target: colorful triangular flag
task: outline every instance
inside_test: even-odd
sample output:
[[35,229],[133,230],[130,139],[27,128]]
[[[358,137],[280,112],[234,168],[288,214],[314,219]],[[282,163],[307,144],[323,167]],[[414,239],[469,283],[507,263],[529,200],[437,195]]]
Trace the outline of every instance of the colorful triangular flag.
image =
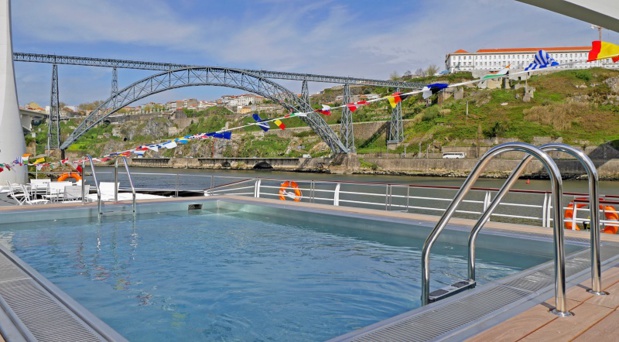
[[223,132],[213,132],[204,134],[206,135],[206,136],[215,138],[231,140],[231,131],[225,131]]
[[321,114],[329,116],[331,115],[331,107],[323,104],[321,109],[316,109],[315,112],[321,113]]
[[448,87],[448,83],[433,83],[425,86],[422,90],[422,95],[424,99],[428,99],[431,95],[436,93]]
[[524,70],[526,71],[530,70],[534,70],[548,67],[552,67],[559,66],[559,63],[553,58],[544,50],[540,50],[535,54],[534,61],[527,66]]
[[253,119],[257,122],[257,124],[263,131],[267,132],[269,129],[270,128],[268,122],[264,122],[263,119],[260,118],[259,114],[255,113],[253,114],[252,115]]
[[592,41],[592,48],[589,53],[587,62],[605,59],[610,57],[614,63],[619,61],[619,46],[611,43],[600,41]]
[[510,65],[509,64],[504,68],[495,73],[491,73],[486,75],[481,78],[481,80],[485,80],[495,78],[501,77],[505,76],[509,74]]
[[283,122],[281,120],[277,119],[274,122],[280,129],[285,130],[285,126]]

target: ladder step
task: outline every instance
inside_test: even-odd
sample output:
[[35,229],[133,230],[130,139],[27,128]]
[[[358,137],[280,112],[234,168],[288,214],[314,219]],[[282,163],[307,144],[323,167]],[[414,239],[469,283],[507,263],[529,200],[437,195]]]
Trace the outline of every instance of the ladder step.
[[463,280],[442,288],[434,291],[429,294],[429,302],[435,302],[439,300],[443,299],[456,294],[470,288],[474,288],[476,286],[476,282],[472,280]]

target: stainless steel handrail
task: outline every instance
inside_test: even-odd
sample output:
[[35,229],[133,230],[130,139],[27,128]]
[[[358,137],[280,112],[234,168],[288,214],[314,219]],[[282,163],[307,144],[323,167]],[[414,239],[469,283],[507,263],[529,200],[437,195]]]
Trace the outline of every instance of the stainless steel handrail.
[[[132,206],[133,214],[137,213],[136,212],[136,193],[135,189],[129,169],[126,157],[122,156],[121,158],[126,169],[127,175],[132,192]],[[115,162],[114,183],[114,199],[116,203],[118,200],[118,162],[119,158],[117,158]]]
[[[591,218],[591,277],[592,285],[588,292],[598,295],[604,295],[609,294],[602,289],[601,280],[600,235],[599,204],[598,189],[599,177],[595,166],[589,157],[583,152],[565,144],[552,143],[540,146],[540,149],[545,152],[557,151],[567,153],[574,157],[582,164],[586,171],[588,176],[589,198]],[[485,212],[479,219],[471,232],[469,239],[469,257],[468,272],[469,280],[475,281],[475,242],[479,232],[487,221],[492,213],[504,196],[518,179],[524,170],[526,166],[532,159],[532,155],[526,155],[506,181],[504,185],[498,192],[495,198]]]
[[[101,194],[98,180],[97,179],[96,172],[92,157],[90,155],[86,155],[89,161],[97,193],[98,211],[99,218],[102,214],[102,205]],[[82,167],[84,170],[84,165]]]
[[473,169],[433,230],[425,241],[422,252],[422,299],[422,305],[428,305],[430,293],[430,250],[454,213],[457,207],[471,188],[491,159],[504,152],[517,151],[524,152],[535,157],[540,160],[550,175],[553,203],[555,203],[553,227],[554,231],[555,277],[555,308],[553,312],[560,316],[568,316],[572,315],[567,309],[565,293],[565,265],[562,205],[562,180],[560,172],[554,161],[543,151],[539,148],[525,143],[514,142],[495,146],[483,155]]

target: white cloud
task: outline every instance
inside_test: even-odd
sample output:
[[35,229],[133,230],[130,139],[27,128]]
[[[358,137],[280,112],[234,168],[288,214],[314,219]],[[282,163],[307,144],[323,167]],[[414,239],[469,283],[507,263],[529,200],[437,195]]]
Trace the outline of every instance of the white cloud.
[[[472,51],[482,48],[588,45],[598,35],[585,23],[511,0],[490,0],[396,1],[386,4],[368,0],[349,1],[322,0],[309,2],[301,0],[274,0],[217,2],[157,0],[53,0],[13,0],[13,25],[19,41],[14,43],[17,51],[50,53],[195,64],[385,79],[394,71],[401,73],[434,64],[442,68],[445,55],[461,48]],[[109,94],[109,79],[106,75],[102,80],[82,87],[100,87],[96,94]],[[18,83],[31,78],[27,68],[20,68]],[[28,88],[20,88],[20,99],[28,101]],[[42,84],[49,86],[49,72],[39,76]],[[100,77],[91,71],[83,71],[83,78]],[[65,92],[78,99],[81,88]],[[131,79],[122,84],[128,84],[138,79]]]
[[165,1],[157,0],[139,0],[125,1],[103,0],[91,1],[57,0],[51,1],[39,0],[13,1],[13,21],[23,34],[38,41],[57,43],[131,43],[143,45],[152,45],[185,44],[199,31],[198,26],[186,23],[169,7]]

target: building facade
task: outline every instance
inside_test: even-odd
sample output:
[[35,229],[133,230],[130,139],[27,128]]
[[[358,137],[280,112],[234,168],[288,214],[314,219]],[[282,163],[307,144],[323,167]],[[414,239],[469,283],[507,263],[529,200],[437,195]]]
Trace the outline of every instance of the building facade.
[[619,63],[614,63],[609,59],[599,61],[587,62],[590,46],[576,46],[572,47],[553,47],[519,48],[481,49],[471,53],[461,49],[446,55],[445,62],[445,68],[451,72],[480,70],[491,71],[499,70],[509,65],[513,69],[524,69],[533,61],[535,53],[542,49],[547,52],[561,65],[557,68],[570,69],[582,69],[596,67],[619,69]]

